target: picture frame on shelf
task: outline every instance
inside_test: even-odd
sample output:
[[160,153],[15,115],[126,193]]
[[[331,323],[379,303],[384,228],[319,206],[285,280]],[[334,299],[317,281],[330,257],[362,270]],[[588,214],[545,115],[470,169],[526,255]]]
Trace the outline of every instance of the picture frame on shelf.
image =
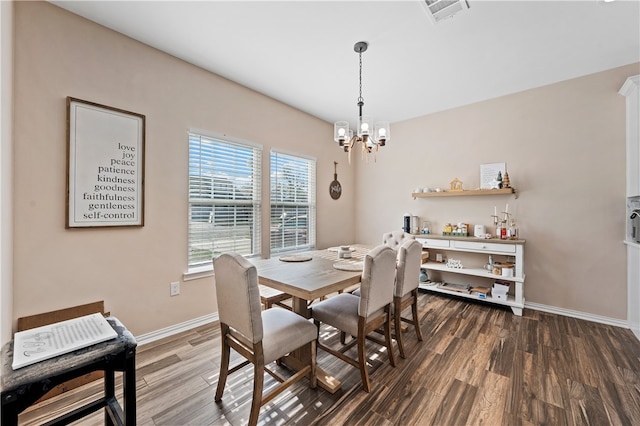
[[493,182],[497,177],[499,172],[504,177],[506,170],[506,163],[491,163],[487,164],[480,164],[480,189],[495,189]]

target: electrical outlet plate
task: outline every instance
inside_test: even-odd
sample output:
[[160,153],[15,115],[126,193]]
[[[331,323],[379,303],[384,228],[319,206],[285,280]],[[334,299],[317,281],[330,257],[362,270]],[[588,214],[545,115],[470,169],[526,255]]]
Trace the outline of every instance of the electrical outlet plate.
[[175,296],[180,294],[180,283],[178,282],[173,282],[171,283],[170,284],[170,296]]

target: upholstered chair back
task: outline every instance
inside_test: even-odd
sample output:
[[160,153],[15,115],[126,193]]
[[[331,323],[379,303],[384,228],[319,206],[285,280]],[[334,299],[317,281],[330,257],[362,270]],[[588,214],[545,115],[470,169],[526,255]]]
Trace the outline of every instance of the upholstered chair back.
[[414,239],[405,241],[399,248],[397,255],[397,263],[396,280],[394,296],[401,297],[418,287],[420,268],[422,260],[422,245]]
[[222,254],[213,260],[218,309],[220,322],[226,324],[241,334],[252,343],[257,343],[263,339],[263,326],[261,312],[261,306],[256,267],[242,256],[234,253],[232,254]]
[[360,291],[361,293],[358,312],[359,316],[367,318],[381,309],[393,301],[393,293],[396,269],[396,252],[388,246],[381,245],[373,249],[365,256]]
[[414,235],[407,233],[402,230],[387,232],[383,234],[382,239],[382,244],[387,246],[395,250],[397,250],[405,241],[409,240],[413,240],[415,239]]

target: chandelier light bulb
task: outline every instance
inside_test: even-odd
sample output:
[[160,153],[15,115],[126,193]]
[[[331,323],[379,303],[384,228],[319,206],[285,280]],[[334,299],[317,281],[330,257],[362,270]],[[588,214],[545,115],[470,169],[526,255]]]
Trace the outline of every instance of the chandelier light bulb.
[[379,146],[385,146],[386,141],[390,139],[390,131],[388,122],[376,122],[374,130],[374,138]]

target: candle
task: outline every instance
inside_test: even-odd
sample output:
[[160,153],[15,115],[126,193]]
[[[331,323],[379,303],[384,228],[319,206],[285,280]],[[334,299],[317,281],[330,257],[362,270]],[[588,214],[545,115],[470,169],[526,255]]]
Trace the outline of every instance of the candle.
[[494,217],[497,217],[497,208],[498,207],[494,206]]
[[509,203],[506,204],[505,213],[508,213],[508,206],[509,208],[508,204]]

